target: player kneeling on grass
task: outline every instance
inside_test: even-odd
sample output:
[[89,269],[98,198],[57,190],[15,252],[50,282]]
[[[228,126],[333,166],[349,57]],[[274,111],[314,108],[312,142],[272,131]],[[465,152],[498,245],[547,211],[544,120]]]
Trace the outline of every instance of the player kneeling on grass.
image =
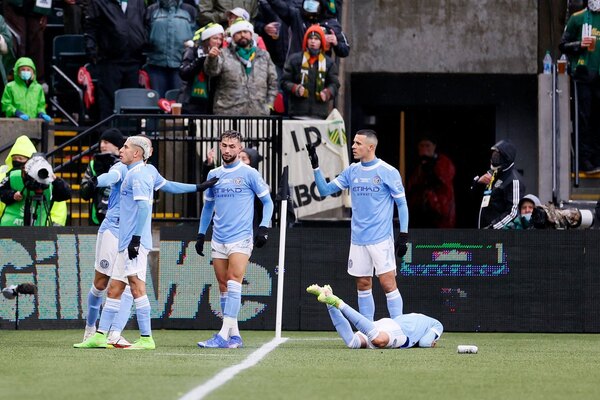
[[[434,347],[443,331],[443,325],[435,319],[422,314],[415,313],[400,315],[394,318],[385,318],[372,322],[334,295],[329,285],[321,286],[314,284],[306,289],[308,293],[318,296],[318,301],[327,304],[328,312],[336,330],[349,348],[357,349],[362,348],[391,348]],[[350,324],[351,323],[360,331],[354,333]]]

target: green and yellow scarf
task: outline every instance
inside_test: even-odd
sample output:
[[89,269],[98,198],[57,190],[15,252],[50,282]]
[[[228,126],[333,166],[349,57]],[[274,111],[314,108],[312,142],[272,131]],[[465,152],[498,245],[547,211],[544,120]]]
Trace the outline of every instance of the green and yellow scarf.
[[[325,56],[321,51],[317,57],[318,66],[316,80],[316,90],[315,95],[317,100],[321,100],[320,95],[321,91],[325,89],[326,67],[326,61]],[[311,57],[308,51],[304,51],[303,55],[301,69],[301,75],[302,75],[300,84],[305,87],[305,89],[303,97],[309,97],[309,92],[306,86],[305,80],[307,80],[310,66],[309,63]]]

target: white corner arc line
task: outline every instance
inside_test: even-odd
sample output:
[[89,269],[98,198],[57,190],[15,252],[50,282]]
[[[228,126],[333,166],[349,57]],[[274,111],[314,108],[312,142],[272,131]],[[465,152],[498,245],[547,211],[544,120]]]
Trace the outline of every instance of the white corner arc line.
[[211,379],[193,389],[180,398],[180,400],[199,400],[203,398],[208,394],[224,384],[240,372],[254,366],[270,352],[288,339],[286,338],[275,338],[264,345],[249,355],[245,360],[240,363],[227,368],[221,371]]

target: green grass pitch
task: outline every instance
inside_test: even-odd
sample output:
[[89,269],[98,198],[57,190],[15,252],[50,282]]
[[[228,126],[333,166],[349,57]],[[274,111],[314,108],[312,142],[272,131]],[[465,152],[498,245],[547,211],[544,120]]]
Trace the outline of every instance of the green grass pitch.
[[[244,370],[207,395],[206,399],[435,399],[600,399],[600,336],[579,334],[455,333],[445,333],[435,349],[383,350],[349,350],[334,332],[285,332],[281,335],[288,339],[252,367]],[[0,330],[0,394],[2,399],[105,399],[177,399],[212,378],[225,368],[241,363],[252,353],[274,337],[273,331],[243,331],[244,349],[199,349],[195,342],[209,338],[214,332],[204,331],[155,331],[156,351],[94,350],[73,349],[72,344],[81,341],[82,330],[18,331]],[[456,354],[458,344],[476,344],[479,348],[479,354]],[[127,331],[124,336],[133,340],[137,332]]]

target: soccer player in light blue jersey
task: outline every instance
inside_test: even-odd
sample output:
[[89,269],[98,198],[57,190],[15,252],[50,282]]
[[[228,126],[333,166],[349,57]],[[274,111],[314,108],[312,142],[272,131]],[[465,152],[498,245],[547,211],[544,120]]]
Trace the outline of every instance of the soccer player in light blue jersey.
[[[359,312],[370,320],[374,319],[375,307],[372,291],[372,276],[374,271],[386,295],[389,314],[393,318],[403,314],[403,301],[396,284],[396,264],[395,255],[402,258],[407,252],[408,210],[404,189],[399,171],[385,162],[377,158],[375,154],[378,141],[375,131],[369,130],[360,130],[355,135],[352,147],[353,155],[359,162],[351,164],[330,182],[326,181],[319,166],[316,148],[309,144],[307,148],[315,178],[315,182],[321,196],[325,197],[345,189],[349,189],[352,201],[351,242],[348,264],[348,273],[355,278],[357,287]],[[400,231],[394,244],[393,224],[394,204],[398,211]]]
[[[397,348],[404,349],[414,347],[423,347],[428,348],[435,347],[437,341],[443,333],[443,325],[437,320],[423,314],[415,313],[399,315],[394,318],[384,318],[373,322],[365,317],[334,295],[330,285],[321,286],[314,284],[306,289],[308,293],[318,296],[318,301],[327,304],[328,312],[336,330],[347,346],[352,349],[367,348],[373,349],[378,348]],[[351,322],[359,331],[355,333],[350,324]]]
[[[242,150],[242,137],[238,132],[230,130],[222,134],[220,140],[220,148],[223,165],[209,172],[208,180],[215,177],[219,179],[213,187],[206,190],[204,196],[204,205],[201,215],[196,245],[196,250],[199,255],[204,256],[204,245],[206,232],[212,218],[213,230],[211,245],[211,253],[215,274],[220,287],[227,287],[227,293],[221,292],[223,315],[223,322],[221,330],[211,338],[197,343],[199,347],[218,348],[238,348],[244,345],[239,331],[237,319],[241,304],[242,283],[248,262],[254,246],[260,248],[266,244],[268,237],[268,229],[274,208],[269,189],[259,172],[241,161],[238,156]],[[253,240],[253,220],[255,195],[261,200],[263,207],[262,219]]]
[[[121,186],[129,168],[122,162],[116,162],[107,173],[100,175],[97,180],[97,187],[111,187],[106,217],[99,228],[96,249],[94,282],[88,295],[88,308],[83,343],[95,335],[100,306],[109,281],[113,274],[113,270],[119,251],[119,229],[121,217],[120,210],[120,202]],[[129,318],[133,299],[129,285],[121,295],[119,309],[112,325],[107,339],[96,341],[88,346],[77,346],[86,348],[91,347],[105,347],[109,345],[116,347],[126,347],[130,344],[120,335]],[[153,189],[175,194],[190,193],[204,190],[216,181],[199,184],[189,184],[169,181],[163,178],[154,166],[149,164],[145,167],[152,178],[153,184]],[[137,137],[146,142],[149,149],[144,159],[149,158],[152,153],[151,141],[146,137],[141,135]]]

